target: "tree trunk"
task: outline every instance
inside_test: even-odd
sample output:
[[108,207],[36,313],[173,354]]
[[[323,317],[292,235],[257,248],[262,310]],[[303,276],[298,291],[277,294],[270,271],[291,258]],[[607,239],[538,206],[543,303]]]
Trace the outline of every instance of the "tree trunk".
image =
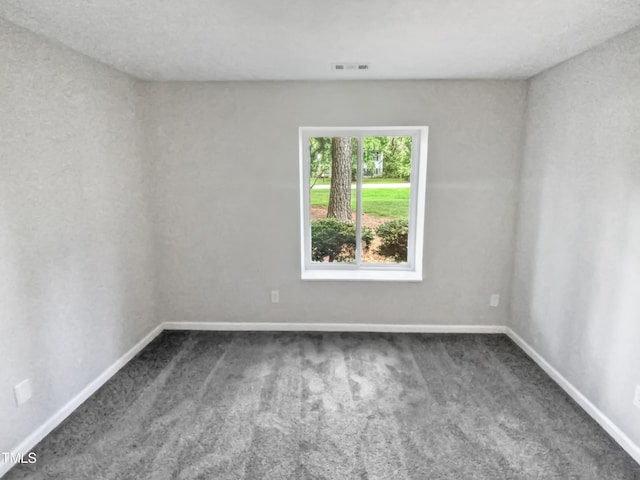
[[351,160],[352,154],[351,143],[351,139],[347,137],[337,137],[332,138],[331,151],[332,160],[330,193],[327,217],[332,217],[342,222],[352,222],[351,209]]

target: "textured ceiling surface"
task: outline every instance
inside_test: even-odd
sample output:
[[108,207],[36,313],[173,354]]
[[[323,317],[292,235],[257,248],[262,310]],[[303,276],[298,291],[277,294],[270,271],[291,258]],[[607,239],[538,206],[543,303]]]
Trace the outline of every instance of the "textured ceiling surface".
[[[155,80],[259,80],[362,78],[380,79],[459,78],[526,78],[640,24],[640,0],[236,0],[2,0],[0,4],[0,15],[8,20],[142,79]],[[334,72],[330,65],[336,62],[369,62],[372,68],[365,72]]]

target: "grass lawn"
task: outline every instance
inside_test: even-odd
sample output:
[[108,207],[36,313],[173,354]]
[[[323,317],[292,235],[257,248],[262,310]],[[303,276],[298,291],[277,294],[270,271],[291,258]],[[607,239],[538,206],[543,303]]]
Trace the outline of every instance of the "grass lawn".
[[[402,178],[363,178],[363,184],[387,184],[406,183],[410,182]],[[331,180],[327,179],[320,179],[317,181],[317,185],[329,185]],[[353,182],[352,185],[356,185]]]
[[405,183],[409,183],[408,181],[402,178],[363,178],[363,184],[384,184]]
[[[373,216],[394,218],[395,219],[408,218],[409,207],[410,189],[406,188],[389,189],[383,188],[375,189],[362,189],[363,212]],[[327,207],[328,205],[330,191],[326,189],[321,190],[317,189],[311,189],[310,202],[312,206],[318,206]],[[351,208],[355,211],[355,190],[352,190]],[[388,184],[390,179],[386,179]]]

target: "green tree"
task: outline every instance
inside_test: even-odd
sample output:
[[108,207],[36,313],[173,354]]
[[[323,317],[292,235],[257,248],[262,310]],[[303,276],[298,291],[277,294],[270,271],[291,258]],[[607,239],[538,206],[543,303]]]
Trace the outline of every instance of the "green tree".
[[313,188],[320,179],[326,178],[330,175],[331,169],[331,138],[319,137],[317,138],[310,138],[310,188]]
[[363,160],[370,168],[373,163],[373,155],[377,153],[382,154],[383,164],[383,176],[390,178],[398,177],[409,180],[411,169],[411,158],[412,138],[409,136],[380,136],[376,137],[364,137],[363,143],[364,145]]
[[329,201],[327,215],[328,218],[335,218],[341,222],[352,223],[351,208],[352,149],[352,139],[348,137],[335,137],[331,139],[331,181]]

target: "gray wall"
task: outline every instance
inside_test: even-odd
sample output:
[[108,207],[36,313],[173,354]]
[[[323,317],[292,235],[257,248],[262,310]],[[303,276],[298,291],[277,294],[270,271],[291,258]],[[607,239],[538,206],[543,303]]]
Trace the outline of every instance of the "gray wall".
[[[492,81],[365,82],[145,84],[140,88],[145,107],[143,123],[147,129],[148,151],[155,167],[156,194],[160,312],[162,321],[208,321],[345,322],[502,325],[507,322],[508,300],[495,309],[488,306],[490,293],[499,292],[506,301],[510,295],[516,198],[527,82]],[[300,280],[298,126],[426,125],[430,127],[423,283],[304,282]],[[281,289],[281,304],[271,305],[268,292],[273,288]]]
[[633,389],[640,379],[640,28],[535,77],[530,84],[527,117],[527,132],[521,188],[512,310],[512,328],[625,432],[636,444],[640,446],[640,410],[632,405]]
[[[148,208],[148,172],[142,160],[134,83],[130,78],[78,54],[53,45],[4,21],[0,21],[0,369],[0,451],[5,452],[16,446],[144,336],[157,323],[153,315],[153,279]],[[34,398],[19,409],[14,405],[13,386],[27,377],[33,380]]]

